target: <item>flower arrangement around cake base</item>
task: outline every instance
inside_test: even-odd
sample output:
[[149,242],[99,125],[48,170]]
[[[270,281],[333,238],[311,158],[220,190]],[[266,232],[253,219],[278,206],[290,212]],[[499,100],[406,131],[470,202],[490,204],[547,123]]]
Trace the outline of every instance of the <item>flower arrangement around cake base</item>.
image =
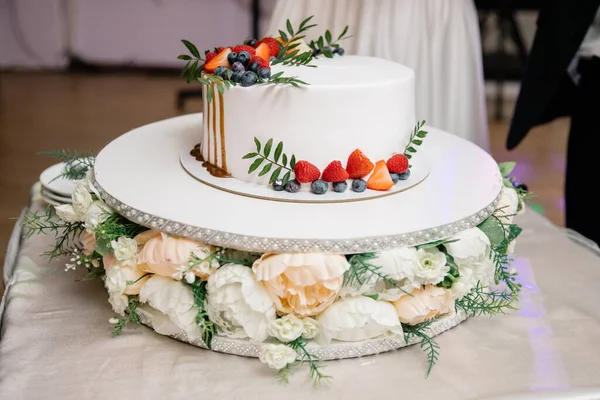
[[[409,344],[416,339],[427,356],[427,376],[439,357],[439,346],[427,332],[431,324],[460,312],[470,316],[502,314],[515,308],[521,286],[516,280],[516,271],[510,268],[510,257],[521,229],[513,223],[514,216],[522,212],[528,192],[508,176],[516,164],[504,163],[500,167],[504,182],[500,203],[494,213],[477,227],[459,233],[451,238],[411,247],[395,248],[376,253],[342,255],[319,253],[258,254],[218,247],[149,229],[128,220],[110,208],[89,180],[80,180],[72,196],[72,204],[50,207],[44,212],[28,212],[23,223],[27,237],[38,233],[55,235],[55,242],[47,254],[51,258],[66,257],[65,271],[85,268],[88,272],[84,280],[103,279],[114,314],[112,335],[119,335],[128,323],[141,324],[138,306],[143,304],[161,313],[190,338],[200,338],[209,350],[214,336],[250,340],[261,345],[259,360],[277,371],[277,375],[284,380],[301,365],[307,365],[310,378],[316,383],[328,380],[319,359],[309,349],[309,342],[323,347],[333,342],[356,342],[383,337]],[[71,165],[80,158],[63,152],[60,158]],[[81,178],[82,172],[79,167],[71,176]]]

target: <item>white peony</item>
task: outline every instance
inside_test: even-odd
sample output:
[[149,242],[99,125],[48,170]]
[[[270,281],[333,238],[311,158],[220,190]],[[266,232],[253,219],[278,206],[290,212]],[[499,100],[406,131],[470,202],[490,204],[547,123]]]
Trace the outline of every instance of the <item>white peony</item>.
[[138,246],[136,240],[130,238],[124,237],[119,237],[118,240],[111,242],[111,246],[113,250],[115,258],[123,265],[132,265],[136,264],[136,259]]
[[287,315],[270,322],[268,329],[269,334],[284,343],[290,342],[296,339],[302,335],[304,330],[304,325],[301,319],[292,314]]
[[233,338],[249,338],[256,341],[263,342],[268,336],[268,324],[275,319],[275,308],[273,302],[265,290],[255,279],[252,269],[241,265],[229,264],[220,268],[208,278],[207,289],[207,301],[206,310],[210,319],[216,326],[219,334]]
[[101,224],[107,220],[113,212],[111,208],[102,201],[100,200],[95,200],[85,212],[83,216],[83,221],[85,224],[86,228],[91,229],[95,228],[97,225]]
[[316,337],[320,333],[321,327],[320,323],[316,320],[310,317],[302,319],[303,324],[303,328],[302,337],[305,339],[312,339]]
[[122,268],[115,266],[108,271],[105,280],[105,286],[109,294],[109,301],[114,311],[119,315],[123,315],[129,303],[128,297],[124,293],[127,283],[127,275]]
[[502,223],[507,224],[511,224],[513,221],[515,215],[519,214],[519,210],[521,209],[521,202],[516,190],[513,188],[508,187],[504,187],[501,196],[500,201],[496,208],[494,215],[498,217]]
[[396,335],[400,335],[402,331],[401,325],[395,309],[393,305],[387,302],[381,301],[377,301],[371,298],[363,296],[351,297],[338,300],[322,313],[318,318],[325,341],[329,341],[333,339],[341,341],[359,341],[373,338],[392,333]]
[[489,257],[490,251],[490,242],[488,237],[479,228],[472,228],[460,233],[450,240],[456,240],[455,242],[443,244],[449,254],[454,258],[455,263],[459,266],[469,266],[473,264],[478,263]]
[[75,213],[81,217],[85,215],[87,211],[94,201],[89,191],[89,187],[87,183],[83,182],[78,182],[72,194],[72,203]]
[[77,222],[81,219],[80,218],[75,211],[72,205],[68,204],[64,204],[59,206],[55,206],[55,211],[58,216],[58,217],[67,222]]
[[283,368],[287,365],[294,362],[296,360],[297,354],[293,349],[285,345],[279,344],[268,344],[263,346],[259,355],[259,360],[263,363],[267,364],[270,368],[278,370]]
[[481,262],[468,265],[459,266],[459,277],[450,288],[455,299],[460,300],[474,288],[479,284],[484,287],[494,284],[495,266],[490,258],[486,258]]
[[436,284],[442,281],[451,268],[446,265],[446,255],[434,247],[435,248],[424,249],[420,249],[417,251],[418,263],[415,272],[415,281],[419,282],[421,285]]
[[141,302],[146,303],[156,310],[166,315],[175,325],[186,333],[189,338],[194,339],[201,336],[201,330],[196,321],[196,317],[198,313],[198,308],[196,307],[193,293],[190,287],[180,282],[169,278],[157,276],[152,276],[142,287],[140,291],[139,298]]

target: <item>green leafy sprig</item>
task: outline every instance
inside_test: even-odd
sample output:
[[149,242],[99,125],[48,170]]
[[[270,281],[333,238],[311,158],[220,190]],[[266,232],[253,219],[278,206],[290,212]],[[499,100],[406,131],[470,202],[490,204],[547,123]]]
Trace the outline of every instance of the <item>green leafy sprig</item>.
[[417,152],[416,148],[422,144],[423,140],[427,135],[428,131],[422,130],[422,128],[425,124],[426,120],[424,120],[417,123],[411,133],[410,139],[405,149],[404,154],[408,159],[412,158],[412,155]]
[[203,74],[196,79],[202,83],[206,86],[207,94],[207,100],[209,104],[214,97],[214,89],[216,88],[219,93],[223,94],[224,92],[232,87],[237,85],[236,82],[231,81],[232,71],[228,69],[227,74],[228,79],[226,80],[221,77],[210,74]]
[[348,256],[348,261],[351,267],[344,273],[343,286],[359,289],[365,284],[371,282],[374,277],[378,280],[382,281],[389,286],[400,290],[404,293],[410,296],[397,282],[381,272],[381,267],[373,264],[372,260],[377,257],[375,253],[365,253]]
[[52,259],[65,255],[69,255],[78,244],[81,233],[86,229],[82,222],[67,222],[57,217],[50,206],[46,208],[44,213],[34,212],[27,210],[22,221],[23,233],[25,237],[29,238],[37,234],[54,234],[55,241],[50,250],[42,254]]
[[309,65],[313,57],[312,51],[300,52],[299,47],[302,39],[306,38],[306,32],[317,25],[315,24],[310,24],[310,22],[314,16],[310,16],[301,22],[297,29],[294,29],[289,18],[286,22],[286,28],[287,32],[279,30],[280,37],[286,44],[278,42],[280,49],[278,54],[271,64],[274,65],[278,64],[296,66],[302,65],[307,66],[314,67],[314,65]]
[[108,254],[112,251],[111,242],[121,237],[132,238],[141,233],[149,229],[133,222],[118,214],[111,214],[106,221],[100,224],[94,229],[96,236],[96,244],[95,248],[98,253],[103,256]]
[[324,367],[318,364],[320,360],[317,356],[309,352],[306,347],[308,341],[301,336],[293,341],[284,344],[301,354],[301,359],[287,365],[278,371],[278,378],[282,381],[287,383],[292,372],[299,366],[308,363],[309,369],[308,377],[312,380],[314,385],[318,386],[324,383],[329,383],[333,377],[324,374],[322,371]]
[[206,311],[206,306],[207,288],[206,290],[207,281],[197,281],[191,284],[196,306],[197,306],[198,312],[196,316],[196,323],[202,330],[202,339],[208,348],[211,349],[212,344],[212,340],[216,333],[216,326],[210,320]]
[[60,161],[65,164],[64,171],[51,181],[61,178],[72,180],[79,180],[84,179],[89,171],[93,169],[95,159],[95,155],[93,152],[85,153],[81,153],[77,151],[66,149],[61,149],[57,150],[54,150],[39,152],[38,155],[48,155]]
[[408,344],[416,338],[419,338],[419,346],[426,353],[428,366],[426,373],[426,377],[429,376],[440,355],[439,350],[440,349],[439,344],[426,332],[433,322],[437,321],[442,315],[435,318],[428,320],[416,325],[412,325],[402,324],[405,342]]
[[303,85],[308,85],[310,84],[301,80],[296,77],[287,77],[283,76],[284,72],[282,71],[271,76],[267,79],[259,78],[258,81],[259,84],[288,84],[293,86],[297,88]]
[[135,296],[129,296],[129,303],[125,311],[125,316],[118,317],[113,329],[112,334],[113,337],[121,334],[126,325],[130,323],[134,323],[137,325],[141,325],[141,320],[139,314],[137,313],[137,309],[140,303]]
[[333,58],[334,53],[332,49],[338,49],[340,46],[339,41],[347,39],[353,36],[346,36],[348,32],[349,27],[346,25],[341,34],[334,40],[331,32],[327,30],[324,35],[320,36],[317,40],[313,40],[309,43],[309,47],[313,50],[313,57],[322,54],[328,58]]
[[518,296],[518,291],[502,290],[504,291],[492,291],[478,283],[474,289],[460,299],[455,301],[455,306],[456,310],[461,310],[471,317],[476,317],[482,315],[493,316],[491,315],[505,314],[510,310],[516,310],[515,303]]
[[177,58],[181,60],[187,61],[181,72],[180,77],[185,77],[187,82],[188,83],[199,78],[202,73],[205,60],[201,57],[200,53],[197,48],[194,44],[187,40],[181,40],[190,53],[191,54],[180,54]]
[[274,150],[272,159],[270,157],[273,144],[273,138],[269,139],[263,147],[261,143],[255,136],[254,140],[256,147],[256,152],[249,153],[243,156],[243,159],[254,159],[253,163],[249,166],[248,174],[251,174],[255,171],[262,165],[263,167],[257,176],[263,176],[271,172],[269,180],[270,184],[278,180],[281,174],[284,173],[282,180],[282,185],[285,185],[291,178],[296,162],[296,157],[292,154],[290,158],[283,151],[283,143],[279,142]]

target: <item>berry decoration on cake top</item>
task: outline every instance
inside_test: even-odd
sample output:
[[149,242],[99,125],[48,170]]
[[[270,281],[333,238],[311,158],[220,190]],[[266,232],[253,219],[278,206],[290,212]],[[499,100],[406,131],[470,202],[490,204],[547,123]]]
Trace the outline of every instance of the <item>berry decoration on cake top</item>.
[[310,84],[295,77],[284,76],[283,72],[271,74],[271,65],[279,64],[284,65],[317,67],[310,64],[314,57],[321,55],[330,58],[336,55],[342,56],[345,52],[339,45],[340,40],[347,39],[348,25],[335,41],[329,29],[317,40],[308,45],[304,40],[307,31],[317,25],[310,23],[312,16],[302,21],[296,30],[288,19],[285,31],[280,29],[278,38],[266,37],[259,40],[249,39],[242,44],[226,47],[217,47],[213,50],[205,50],[203,59],[198,49],[193,43],[187,40],[181,40],[190,53],[178,55],[178,59],[187,61],[181,73],[182,77],[186,77],[187,82],[198,81],[207,87],[207,99],[210,103],[214,96],[215,87],[221,94],[233,86],[249,87],[258,84],[287,84],[297,87]]

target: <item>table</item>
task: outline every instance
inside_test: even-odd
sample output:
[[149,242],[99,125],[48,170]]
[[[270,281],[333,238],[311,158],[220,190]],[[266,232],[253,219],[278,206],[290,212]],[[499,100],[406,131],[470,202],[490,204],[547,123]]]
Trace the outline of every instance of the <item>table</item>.
[[514,262],[524,286],[520,310],[512,315],[469,320],[436,338],[441,347],[441,356],[431,375],[425,379],[425,357],[416,346],[389,353],[357,359],[327,362],[326,372],[334,377],[331,386],[315,389],[305,379],[306,371],[299,370],[288,385],[278,383],[269,369],[256,360],[202,350],[157,334],[143,326],[126,329],[121,336],[111,339],[108,319],[113,316],[101,281],[76,282],[83,276],[64,272],[59,262],[50,263],[38,256],[51,243],[51,238],[40,236],[22,241],[13,272],[8,271],[0,351],[0,399],[104,399],[108,398],[171,399],[211,398],[218,399],[339,399],[377,399],[408,396],[412,399],[428,398],[459,399],[600,398],[600,290],[600,255],[570,240],[567,234],[533,211],[529,210],[516,221],[525,229],[517,245],[518,258]]

